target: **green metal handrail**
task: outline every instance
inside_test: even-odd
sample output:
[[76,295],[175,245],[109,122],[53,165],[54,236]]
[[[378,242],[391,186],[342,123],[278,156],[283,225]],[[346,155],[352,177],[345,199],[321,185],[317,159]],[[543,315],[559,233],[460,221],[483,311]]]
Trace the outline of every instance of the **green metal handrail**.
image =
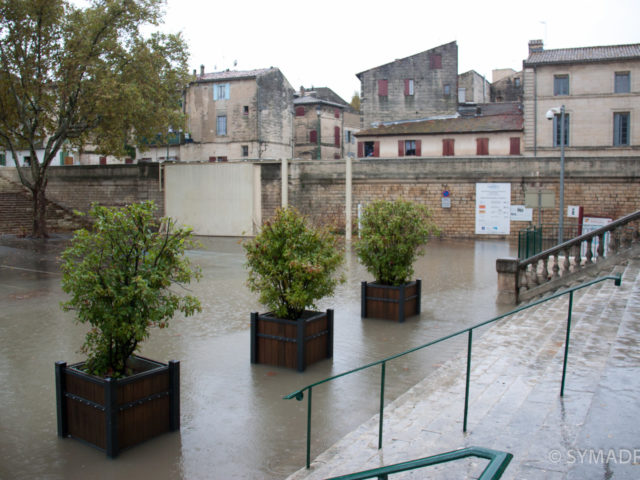
[[303,401],[305,391],[308,391],[306,469],[310,467],[311,416],[312,408],[312,389],[317,386],[360,371],[376,366],[381,365],[380,410],[379,419],[379,436],[378,449],[382,448],[384,397],[386,366],[387,362],[450,339],[466,333],[468,334],[467,362],[463,428],[463,432],[467,431],[468,408],[473,334],[473,330],[487,325],[540,304],[567,294],[570,295],[568,307],[567,327],[561,389],[560,395],[563,396],[566,376],[567,357],[569,345],[573,299],[573,292],[607,280],[614,280],[616,287],[621,285],[621,275],[608,275],[570,288],[533,302],[486,321],[477,324],[433,341],[391,356],[325,379],[306,386],[282,398],[295,400]]
[[470,457],[475,457],[489,460],[489,463],[478,478],[478,480],[499,480],[514,456],[510,453],[479,447],[469,447],[463,449],[387,466],[337,477],[333,477],[327,480],[362,480],[376,477],[381,480],[388,480],[388,475],[463,459]]

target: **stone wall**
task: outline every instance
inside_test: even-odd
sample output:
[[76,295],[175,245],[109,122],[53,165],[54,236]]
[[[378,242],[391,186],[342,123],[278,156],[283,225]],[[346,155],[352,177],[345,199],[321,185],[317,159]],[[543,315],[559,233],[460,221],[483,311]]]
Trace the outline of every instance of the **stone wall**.
[[[523,205],[526,191],[540,188],[554,192],[557,198],[559,187],[559,162],[557,158],[521,158],[517,160],[495,157],[475,158],[448,159],[368,159],[353,162],[352,228],[355,236],[357,223],[357,206],[380,198],[389,199],[402,198],[424,203],[433,210],[435,223],[442,229],[444,237],[475,238],[475,195],[476,183],[511,183],[511,205]],[[586,216],[617,218],[639,209],[640,203],[640,158],[570,159],[565,170],[565,205],[582,205]],[[336,230],[344,230],[345,182],[345,162],[294,162],[290,165],[288,202],[311,217],[315,223],[333,225]],[[271,208],[266,208],[267,190],[275,192],[274,184],[279,184],[279,173],[274,170],[267,183],[263,173],[263,220],[272,216]],[[558,224],[558,208],[542,209],[542,223]],[[511,238],[517,238],[517,231],[528,226],[529,222],[511,221]],[[442,193],[445,189],[450,192],[451,208],[442,208]],[[572,225],[577,220],[564,217],[566,226]],[[533,223],[537,224],[537,212],[534,208]]]

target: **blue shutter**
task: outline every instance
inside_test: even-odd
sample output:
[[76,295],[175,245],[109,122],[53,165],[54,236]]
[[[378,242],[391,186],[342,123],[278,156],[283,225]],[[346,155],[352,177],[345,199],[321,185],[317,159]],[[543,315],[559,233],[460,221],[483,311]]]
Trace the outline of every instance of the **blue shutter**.
[[225,86],[225,99],[229,99],[230,97],[230,85],[228,82]]
[[212,86],[213,90],[213,97],[214,101],[218,100],[218,91],[217,84],[214,83]]

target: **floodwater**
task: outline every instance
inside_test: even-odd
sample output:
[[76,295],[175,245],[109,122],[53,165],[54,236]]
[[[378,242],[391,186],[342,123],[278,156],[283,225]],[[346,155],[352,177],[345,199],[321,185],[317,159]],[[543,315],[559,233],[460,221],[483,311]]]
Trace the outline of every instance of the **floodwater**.
[[[201,238],[202,247],[189,253],[191,260],[202,267],[203,279],[190,287],[203,303],[203,312],[190,318],[174,317],[168,329],[154,331],[139,353],[160,361],[181,360],[181,429],[122,452],[115,460],[77,440],[57,438],[54,374],[54,362],[61,360],[70,363],[83,360],[79,351],[87,327],[75,323],[71,312],[62,312],[58,304],[66,297],[60,287],[59,254],[68,240],[62,236],[44,242],[0,236],[0,479],[150,478],[157,479],[282,479],[305,465],[307,401],[285,400],[281,397],[308,384],[425,343],[504,312],[496,303],[496,258],[513,255],[513,247],[504,241],[432,241],[416,265],[416,277],[423,280],[422,313],[402,324],[360,317],[360,281],[372,279],[350,251],[345,265],[346,283],[340,286],[333,297],[319,301],[319,309],[335,309],[334,358],[310,366],[304,373],[268,366],[250,364],[249,312],[263,310],[245,284],[244,254],[237,238]],[[375,367],[318,387],[314,388],[311,453],[313,458],[372,416],[379,408],[380,367]],[[460,337],[387,363],[385,403],[391,402],[448,359],[466,349],[466,337]]]

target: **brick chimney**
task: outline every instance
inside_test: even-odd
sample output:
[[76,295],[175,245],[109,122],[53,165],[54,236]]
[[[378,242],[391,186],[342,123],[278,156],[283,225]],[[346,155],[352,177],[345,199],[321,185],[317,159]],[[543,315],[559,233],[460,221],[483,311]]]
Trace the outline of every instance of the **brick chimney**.
[[539,39],[535,39],[537,40],[530,40],[528,45],[529,47],[529,54],[531,54],[534,52],[539,52],[543,51],[543,40]]

